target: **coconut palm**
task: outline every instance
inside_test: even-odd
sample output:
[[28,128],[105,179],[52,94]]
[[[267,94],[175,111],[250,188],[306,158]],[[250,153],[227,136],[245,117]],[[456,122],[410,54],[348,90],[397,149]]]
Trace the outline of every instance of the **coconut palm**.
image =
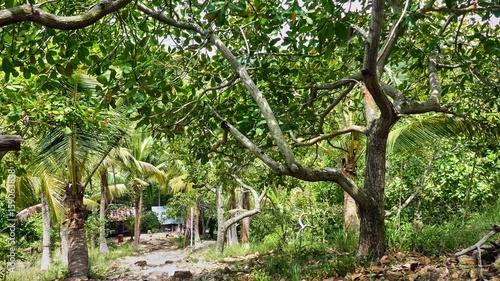
[[165,188],[167,180],[167,176],[165,172],[160,169],[165,166],[164,157],[165,156],[158,152],[158,148],[155,143],[153,138],[144,132],[139,132],[132,136],[132,139],[128,146],[128,150],[121,151],[121,157],[123,165],[123,169],[129,174],[129,184],[134,192],[135,196],[134,204],[135,208],[134,235],[134,243],[133,247],[135,251],[139,251],[140,230],[140,226],[142,210],[143,194],[144,188],[150,185],[149,181],[155,181]]
[[[39,152],[34,161],[34,168],[41,173],[52,175],[59,175],[59,180],[65,183],[65,199],[63,203],[67,206],[66,217],[63,221],[63,225],[69,227],[69,245],[68,250],[73,254],[68,257],[68,267],[70,277],[86,278],[88,271],[88,254],[84,224],[84,197],[85,189],[90,180],[111,150],[118,145],[124,134],[122,119],[117,115],[109,115],[107,126],[97,126],[90,123],[83,124],[70,120],[67,127],[57,126],[43,136],[38,143]],[[81,88],[91,89],[91,78],[83,75],[75,75],[72,96],[73,106],[77,108],[78,92]]]

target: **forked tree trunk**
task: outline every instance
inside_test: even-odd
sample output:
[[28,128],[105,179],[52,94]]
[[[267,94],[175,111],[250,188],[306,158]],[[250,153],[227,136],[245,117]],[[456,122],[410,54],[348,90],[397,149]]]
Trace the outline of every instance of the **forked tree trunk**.
[[70,278],[80,278],[84,279],[87,278],[88,272],[88,253],[85,229],[84,227],[85,219],[84,214],[83,193],[83,187],[79,181],[73,189],[69,184],[68,186],[67,195],[68,211],[67,218],[69,225],[69,246],[68,251],[72,254],[68,256],[68,269]]
[[134,251],[138,252],[139,250],[139,243],[141,232],[141,228],[140,226],[142,213],[142,209],[143,193],[140,185],[136,185],[135,190],[135,213],[134,234],[134,242],[133,247]]
[[49,209],[45,193],[42,191],[41,197],[42,209],[42,218],[43,230],[42,249],[41,270],[46,270],[49,268],[50,264],[50,222]]
[[[247,247],[249,246],[250,232],[250,217],[249,217],[242,219],[240,233],[241,233],[240,238],[241,244]],[[248,191],[242,190],[240,203],[241,201],[241,209],[246,210],[250,210],[250,196]]]
[[99,221],[100,225],[99,242],[100,253],[109,253],[109,249],[107,243],[106,244],[105,222],[105,213],[107,202],[108,184],[107,171],[108,170],[104,169],[101,173],[101,188],[100,193],[101,191],[100,208]]

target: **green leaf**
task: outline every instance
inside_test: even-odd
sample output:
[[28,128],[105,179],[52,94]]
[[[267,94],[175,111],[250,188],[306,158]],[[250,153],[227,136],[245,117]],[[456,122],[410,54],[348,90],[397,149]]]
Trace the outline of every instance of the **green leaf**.
[[14,122],[19,120],[20,118],[20,116],[15,112],[9,112],[9,114],[7,114],[7,117],[10,122]]
[[72,133],[71,127],[70,129],[67,125],[64,129],[64,133],[68,135]]
[[133,69],[132,68],[132,67],[130,63],[128,63],[124,65],[123,70],[124,73],[127,74],[131,73]]
[[71,64],[67,64],[64,70],[65,75],[68,76],[68,77],[73,75],[73,68]]
[[107,84],[107,80],[105,76],[103,75],[99,75],[96,79],[99,83],[103,84]]
[[224,7],[220,12],[216,23],[216,26],[220,27],[224,25],[225,24],[226,10]]
[[445,4],[447,8],[452,8],[453,4],[453,0],[445,0]]
[[232,10],[238,12],[244,12],[246,9],[245,3],[240,3],[236,4],[232,3],[229,3],[228,7]]
[[56,64],[56,69],[61,75],[65,75],[65,69],[62,65],[58,64]]
[[30,79],[31,75],[30,69],[26,67],[25,69],[24,67],[23,73],[23,77],[26,79]]
[[5,56],[2,60],[2,69],[5,73],[9,73],[13,72],[14,69],[12,64],[10,60],[6,57]]
[[51,53],[53,53],[49,51],[48,53],[47,51],[46,58],[47,62],[50,64],[55,64],[55,60],[53,58]]
[[213,22],[218,16],[221,10],[219,9],[217,10],[216,10],[205,15],[205,17],[209,22]]

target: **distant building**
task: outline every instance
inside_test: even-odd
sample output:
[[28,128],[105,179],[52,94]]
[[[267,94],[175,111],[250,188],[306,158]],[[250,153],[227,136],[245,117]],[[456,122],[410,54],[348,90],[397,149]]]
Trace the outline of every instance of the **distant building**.
[[164,231],[171,232],[182,232],[184,227],[184,220],[180,220],[171,218],[168,218],[166,214],[167,210],[167,208],[163,206],[152,206],[152,212],[154,212],[157,216],[162,226],[162,230]]

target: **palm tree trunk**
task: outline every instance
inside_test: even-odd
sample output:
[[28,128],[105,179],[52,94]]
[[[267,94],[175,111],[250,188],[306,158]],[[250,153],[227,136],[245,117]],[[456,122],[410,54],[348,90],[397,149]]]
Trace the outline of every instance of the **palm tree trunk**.
[[106,198],[108,186],[107,170],[103,169],[101,173],[101,193],[100,208],[99,221],[100,225],[99,242],[100,252],[103,253],[109,253],[109,249],[107,243],[106,244],[105,222],[105,213],[107,202],[107,198]]
[[67,215],[69,222],[69,251],[72,255],[68,255],[68,269],[70,278],[80,278],[84,279],[87,278],[88,272],[88,253],[85,229],[84,226],[85,219],[84,215],[83,192],[83,185],[78,181],[75,188],[68,185],[69,189],[67,193],[68,203],[68,215]]
[[134,251],[138,252],[139,250],[139,243],[141,231],[140,223],[141,223],[142,210],[142,206],[143,196],[140,184],[137,184],[135,188],[136,193],[135,204],[135,213],[134,236],[134,242],[133,247]]
[[42,248],[43,246],[42,253],[41,266],[41,270],[46,270],[49,268],[50,264],[50,220],[48,203],[47,203],[45,191],[44,193],[43,190],[41,195],[42,211],[43,235],[42,244]]
[[[60,226],[61,249],[61,254],[62,264],[67,265],[68,265],[68,252],[69,246],[68,237],[68,225],[66,219],[66,211],[63,211],[61,215],[61,221],[63,222]],[[67,198],[66,196],[63,200],[62,204],[63,210],[67,210]]]

